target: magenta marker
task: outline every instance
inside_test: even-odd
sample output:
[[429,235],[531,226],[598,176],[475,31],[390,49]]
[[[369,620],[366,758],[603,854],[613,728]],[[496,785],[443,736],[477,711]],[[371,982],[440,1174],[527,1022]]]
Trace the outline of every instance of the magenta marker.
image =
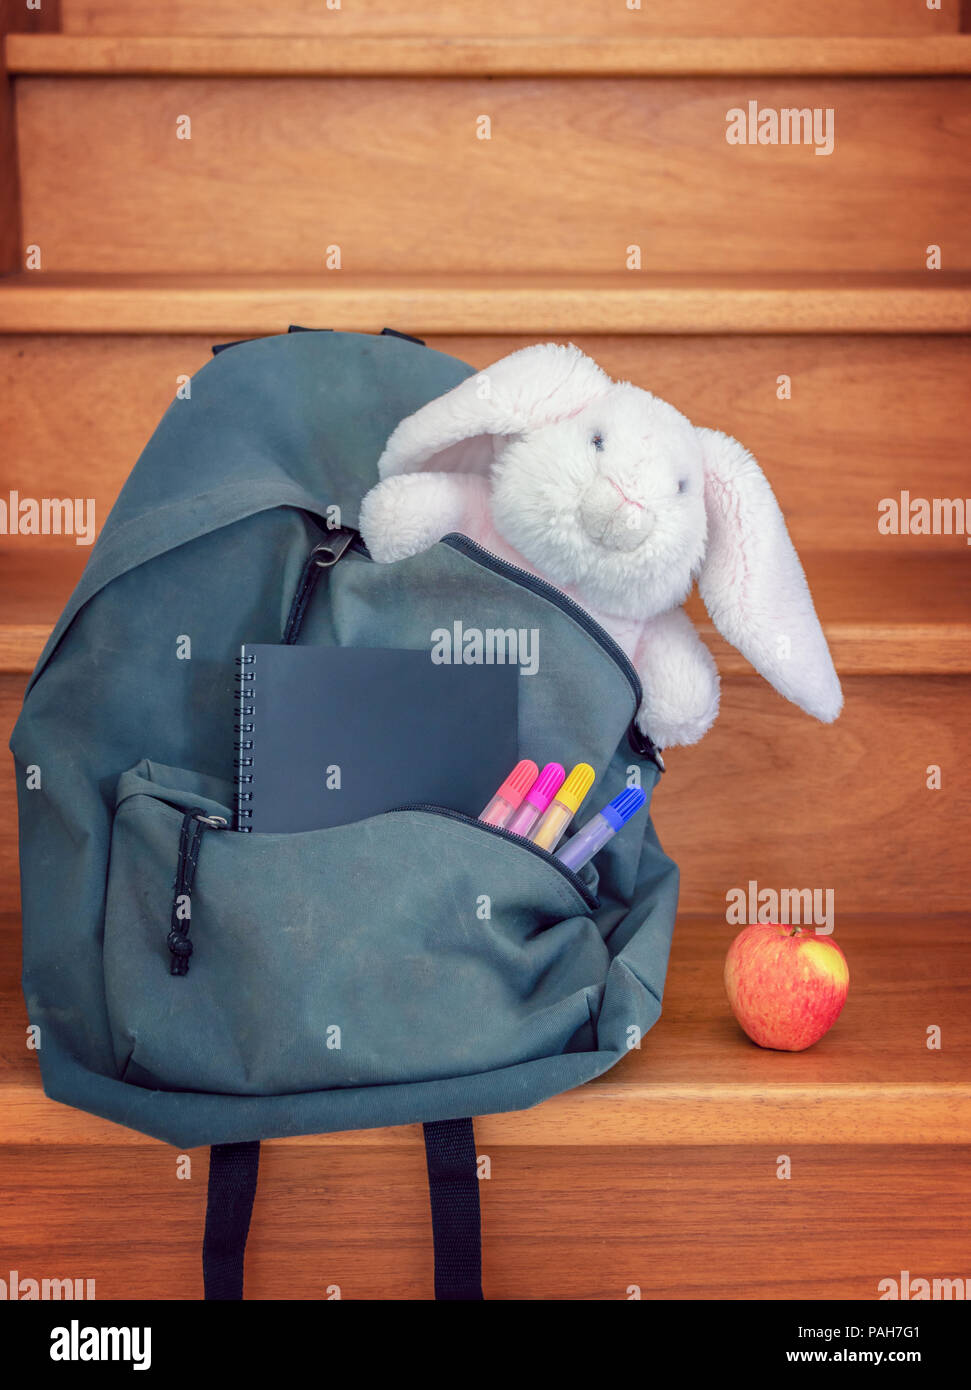
[[518,810],[524,797],[538,777],[538,766],[531,760],[521,760],[505,780],[477,819],[494,826],[504,826],[509,818]]
[[603,810],[590,819],[579,832],[571,837],[554,857],[567,868],[575,872],[586,864],[645,803],[647,794],[640,788],[627,788],[610,802]]
[[504,828],[513,833],[528,837],[540,818],[545,812],[565,779],[565,769],[559,763],[551,763],[546,765],[526,794],[520,808],[506,824]]

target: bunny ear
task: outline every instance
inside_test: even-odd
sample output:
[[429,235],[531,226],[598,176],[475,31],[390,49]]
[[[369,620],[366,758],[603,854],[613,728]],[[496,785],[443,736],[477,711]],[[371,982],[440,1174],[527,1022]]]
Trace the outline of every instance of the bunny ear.
[[493,459],[493,439],[516,434],[569,417],[606,392],[613,383],[600,367],[576,348],[550,343],[520,349],[473,376],[401,421],[389,438],[378,464],[380,477],[421,470],[434,471],[487,472]]
[[706,558],[698,580],[698,588],[715,626],[780,693],[823,722],[833,722],[842,708],[842,693],[826,641],[817,617],[803,569],[788,534],[782,512],[759,465],[737,440],[713,430],[698,428],[705,458],[705,497],[709,531]]

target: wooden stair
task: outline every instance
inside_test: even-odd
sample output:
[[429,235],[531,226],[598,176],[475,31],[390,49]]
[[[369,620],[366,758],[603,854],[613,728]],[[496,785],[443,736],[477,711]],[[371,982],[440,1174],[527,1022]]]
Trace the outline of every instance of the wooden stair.
[[[180,378],[204,365],[213,343],[305,326],[371,332],[390,324],[479,367],[544,336],[575,340],[613,375],[649,387],[698,420],[736,433],[762,461],[790,521],[845,688],[845,714],[824,729],[779,699],[692,609],[725,677],[721,718],[700,746],[673,751],[653,809],[659,836],[682,869],[682,904],[661,1020],[640,1049],[600,1081],[534,1109],[476,1122],[493,1177],[483,1187],[486,1293],[498,1299],[710,1298],[876,1298],[879,1279],[906,1269],[964,1272],[971,1148],[971,958],[962,830],[971,811],[971,604],[966,536],[881,536],[875,523],[882,496],[966,497],[971,344],[971,193],[966,175],[971,46],[956,0],[933,12],[908,0],[813,0],[797,7],[687,0],[634,12],[607,0],[523,0],[483,35],[480,0],[364,0],[337,13],[309,0],[161,0],[139,8],[117,0],[46,0],[38,32],[9,34],[4,52],[14,98],[0,106],[0,186],[19,210],[0,237],[0,426],[21,494],[94,497],[101,522]],[[0,1182],[9,1197],[0,1233],[12,1267],[96,1276],[99,1297],[198,1297],[206,1154],[194,1153],[192,1181],[176,1180],[174,1150],[43,1098],[20,991],[14,787],[8,775],[0,788]],[[427,1298],[431,1290],[427,1195],[417,1126],[267,1143],[246,1268],[249,1298]],[[732,1023],[721,985],[728,891],[748,883],[833,888],[837,937],[851,962],[851,997],[836,1029],[805,1055],[760,1052]],[[13,726],[27,676],[90,551],[60,538],[0,537],[0,728]],[[758,103],[837,109],[836,150],[730,148],[724,138],[726,109]],[[323,268],[328,244],[341,244],[345,270]],[[493,140],[475,141],[475,119],[491,113]],[[173,138],[180,112],[193,119],[192,141]],[[641,246],[643,270],[624,268],[629,244]],[[30,244],[41,247],[42,270],[22,268]],[[929,245],[941,245],[944,270],[925,268]],[[942,1050],[927,1050],[929,1026],[942,1028]],[[792,1180],[776,1177],[780,1155],[792,1158]],[[792,378],[792,399],[777,398],[779,375]]]
[[[837,1028],[808,1054],[763,1053],[750,1046],[730,1016],[720,980],[727,928],[710,918],[679,921],[662,1019],[641,1046],[604,1078],[532,1110],[477,1121],[478,1151],[491,1159],[491,1177],[482,1190],[486,1285],[492,1299],[624,1299],[633,1283],[645,1298],[803,1298],[807,1288],[824,1297],[874,1299],[879,1279],[902,1269],[961,1270],[971,1198],[960,1171],[971,1145],[971,991],[966,914],[925,917],[861,917],[839,922],[839,937],[852,962],[852,995]],[[53,1202],[58,1213],[56,1259],[43,1267],[96,1278],[98,1298],[201,1296],[198,1247],[204,1212],[205,1151],[193,1151],[191,1181],[176,1180],[176,1152],[134,1132],[46,1101],[37,1087],[34,1054],[7,1046],[0,1075],[8,1140],[0,1148],[0,1185],[13,1196],[5,1222],[5,1248],[22,1272],[40,1266],[37,1208]],[[335,1283],[345,1298],[427,1298],[430,1249],[420,1128],[406,1127],[276,1141],[265,1145],[246,1272],[249,1298],[320,1298]],[[16,921],[0,928],[0,1030],[6,1039],[23,1039],[27,1020],[18,988]],[[925,1047],[929,1020],[942,1028],[942,1051]],[[930,1206],[906,1200],[907,1185],[935,1194]],[[133,1220],[151,1237],[151,1251],[128,1236]],[[785,1154],[793,1161],[793,1178],[780,1182],[776,1166]]]
[[[469,57],[470,74],[428,78],[411,72],[396,48],[380,74],[333,76],[302,69],[239,75],[222,41],[208,44],[203,72],[190,76],[22,72],[15,82],[17,129],[30,158],[21,165],[22,244],[40,247],[42,270],[60,273],[301,274],[315,276],[509,275],[517,286],[524,275],[620,274],[629,286],[642,274],[918,274],[929,283],[928,246],[939,246],[945,272],[971,264],[971,194],[965,168],[971,35],[940,40],[906,41],[874,73],[845,77],[834,49],[834,72],[779,76],[791,59],[783,51],[768,72],[741,75],[489,75],[488,55]],[[727,114],[760,107],[834,111],[834,147],[822,158],[808,145],[729,145]],[[29,35],[10,47],[14,58],[29,43],[44,51],[58,39]],[[191,138],[178,138],[177,121],[189,119]],[[639,248],[641,271],[628,271],[633,247]],[[82,40],[81,56],[98,52],[96,40]],[[930,66],[921,58],[925,41],[936,56]],[[928,151],[934,151],[935,178],[927,178]],[[716,59],[722,40],[701,46]],[[337,246],[342,269],[329,268]],[[325,41],[324,55],[345,50]]]
[[805,0],[799,5],[766,5],[763,0],[737,0],[729,7],[720,0],[670,0],[662,7],[646,4],[636,11],[607,0],[517,0],[486,16],[478,0],[455,0],[444,6],[437,0],[414,0],[405,7],[396,0],[366,0],[334,11],[315,0],[279,0],[271,7],[258,0],[210,0],[202,7],[194,0],[154,0],[150,6],[132,6],[128,0],[61,0],[61,25],[66,34],[81,36],[242,36],[246,35],[345,38],[368,35],[395,39],[408,34],[466,37],[487,30],[510,36],[564,35],[641,37],[771,35],[846,36],[939,35],[957,32],[961,26],[960,0],[942,0],[938,11],[904,0]]
[[434,274],[345,276],[258,273],[226,275],[196,273],[139,275],[26,272],[9,275],[0,284],[0,333],[95,333],[154,334],[263,335],[290,321],[348,331],[378,331],[390,320],[426,337],[473,332],[484,335],[605,334],[860,334],[883,333],[966,334],[971,328],[971,272],[867,274],[690,274],[511,275]]
[[11,35],[7,47],[7,67],[14,75],[305,77],[372,76],[453,77],[597,77],[802,76],[947,75],[971,72],[971,36],[951,34],[922,37],[717,37],[594,37],[556,34],[492,37],[383,36],[378,38],[282,36],[79,36],[65,35]]

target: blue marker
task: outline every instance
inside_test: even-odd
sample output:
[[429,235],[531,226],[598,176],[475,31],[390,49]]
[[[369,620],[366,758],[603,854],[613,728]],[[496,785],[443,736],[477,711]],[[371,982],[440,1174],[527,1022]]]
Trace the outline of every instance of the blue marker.
[[573,872],[584,866],[646,802],[646,793],[640,788],[627,788],[597,814],[589,820],[583,828],[568,840],[554,857]]

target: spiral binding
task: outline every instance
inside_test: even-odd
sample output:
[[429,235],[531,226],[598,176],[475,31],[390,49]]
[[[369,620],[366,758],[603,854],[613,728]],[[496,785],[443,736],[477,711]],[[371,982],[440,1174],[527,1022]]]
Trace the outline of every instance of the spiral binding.
[[254,689],[255,671],[241,669],[255,664],[255,654],[251,653],[236,658],[236,664],[241,668],[235,677],[237,686],[236,695],[234,732],[238,736],[234,739],[235,761],[234,783],[236,787],[236,830],[242,833],[251,833],[252,808],[244,803],[252,802],[253,764],[253,741],[255,702]]

